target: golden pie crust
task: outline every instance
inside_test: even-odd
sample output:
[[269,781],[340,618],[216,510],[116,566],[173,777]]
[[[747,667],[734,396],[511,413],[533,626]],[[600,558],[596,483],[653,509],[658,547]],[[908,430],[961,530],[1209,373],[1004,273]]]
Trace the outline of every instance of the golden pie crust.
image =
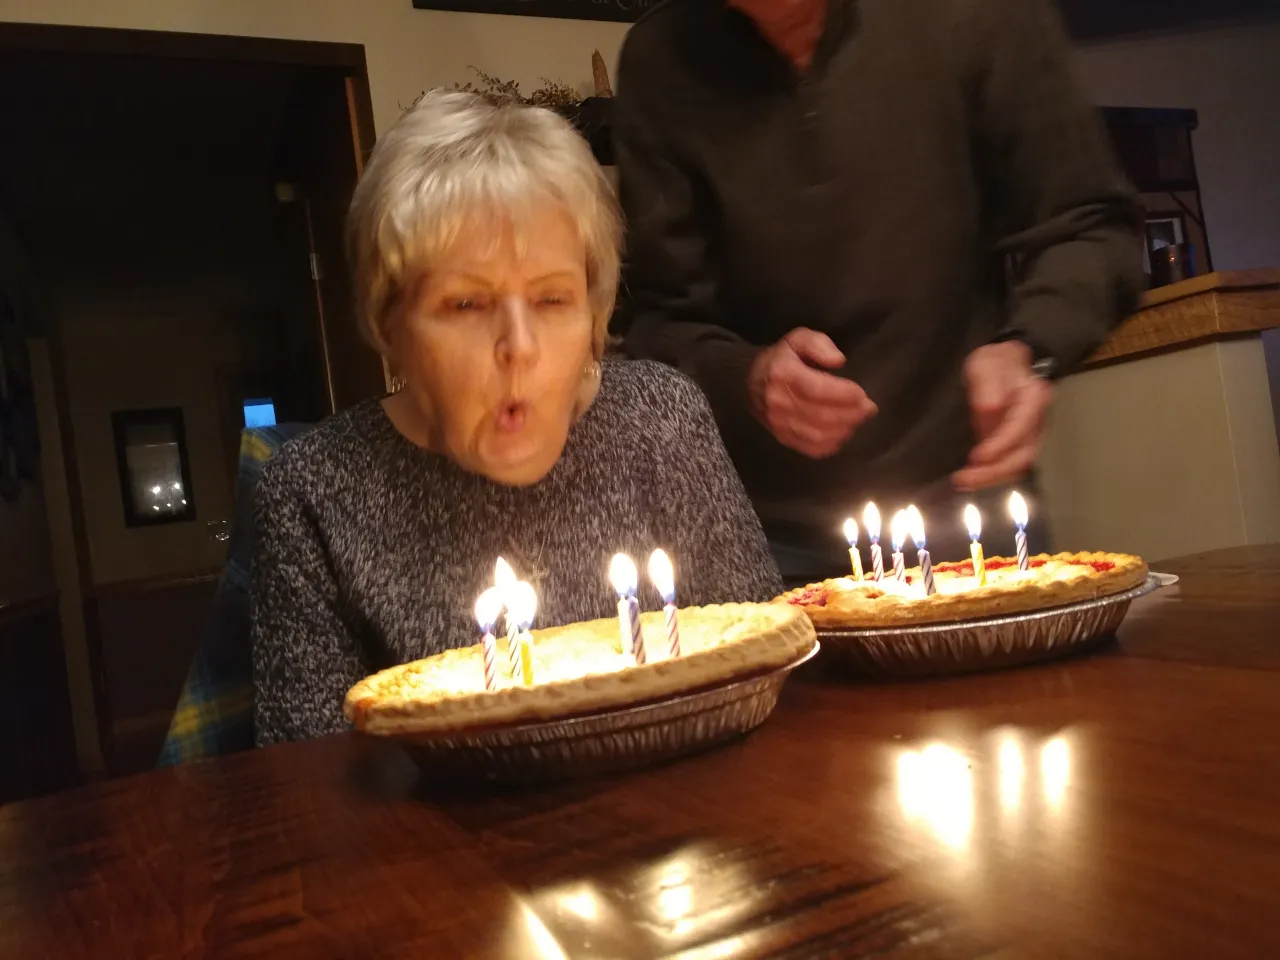
[[1016,559],[997,557],[986,560],[987,584],[978,586],[971,561],[937,564],[934,569],[936,595],[925,597],[919,567],[907,571],[907,582],[903,585],[887,577],[881,582],[834,579],[788,592],[775,601],[804,611],[818,630],[894,628],[978,619],[1037,611],[1108,596],[1139,586],[1148,576],[1147,564],[1136,556],[1103,552],[1095,553],[1065,553],[1032,557],[1029,571],[1019,572]]
[[502,672],[508,660],[507,640],[498,639],[499,686],[490,692],[484,688],[482,647],[478,644],[382,671],[353,686],[345,698],[344,713],[364,733],[386,736],[435,733],[566,718],[663,699],[786,666],[810,651],[816,642],[814,627],[799,608],[776,604],[730,604],[679,610],[681,657],[667,657],[665,619],[661,612],[641,616],[649,662],[640,667],[622,653],[618,620],[614,618],[533,631],[534,686],[514,685]]

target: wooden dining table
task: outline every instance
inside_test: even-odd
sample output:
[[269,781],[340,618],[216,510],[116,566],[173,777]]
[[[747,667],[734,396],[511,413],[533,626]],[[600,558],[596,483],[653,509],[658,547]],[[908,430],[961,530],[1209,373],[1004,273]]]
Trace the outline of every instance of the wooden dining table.
[[1249,547],[1191,557],[1158,566],[1181,581],[1135,603],[1115,642],[1070,660],[986,674],[907,682],[856,683],[814,666],[791,679],[772,718],[752,734],[713,751],[623,775],[516,789],[461,789],[423,775],[397,749],[350,735],[288,745],[101,784],[0,809],[0,957],[11,958],[521,958],[1022,958],[1280,958],[1280,633],[1280,547]]

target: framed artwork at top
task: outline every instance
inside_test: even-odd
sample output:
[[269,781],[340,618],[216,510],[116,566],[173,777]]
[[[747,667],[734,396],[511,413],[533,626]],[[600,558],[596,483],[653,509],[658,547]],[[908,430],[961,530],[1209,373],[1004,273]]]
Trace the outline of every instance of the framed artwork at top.
[[417,9],[573,19],[624,22],[633,22],[650,9],[658,5],[661,0],[413,0],[413,6]]

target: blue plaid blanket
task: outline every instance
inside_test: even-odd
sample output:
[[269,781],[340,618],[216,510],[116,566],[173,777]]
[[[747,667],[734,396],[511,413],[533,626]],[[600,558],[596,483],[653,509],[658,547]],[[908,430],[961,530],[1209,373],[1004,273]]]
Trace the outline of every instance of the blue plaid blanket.
[[196,655],[189,672],[156,765],[164,767],[252,748],[254,744],[252,661],[250,630],[251,617],[249,587],[253,550],[253,493],[266,462],[285,442],[310,428],[306,425],[284,424],[275,427],[247,429],[242,433],[237,482],[235,512],[230,533],[228,557]]

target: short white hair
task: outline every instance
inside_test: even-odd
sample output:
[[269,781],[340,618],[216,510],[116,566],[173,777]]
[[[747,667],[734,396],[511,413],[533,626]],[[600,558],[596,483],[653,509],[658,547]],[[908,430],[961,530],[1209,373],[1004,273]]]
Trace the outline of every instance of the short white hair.
[[585,140],[561,117],[548,110],[513,104],[497,104],[471,92],[438,90],[427,93],[379,139],[354,194],[347,221],[347,248],[354,276],[358,323],[367,340],[385,357],[389,354],[387,330],[433,261],[456,240],[464,224],[478,216],[495,215],[510,220],[522,242],[530,213],[549,201],[559,204],[574,223],[586,250],[586,269],[595,358],[603,353],[618,288],[622,221],[617,199]]

